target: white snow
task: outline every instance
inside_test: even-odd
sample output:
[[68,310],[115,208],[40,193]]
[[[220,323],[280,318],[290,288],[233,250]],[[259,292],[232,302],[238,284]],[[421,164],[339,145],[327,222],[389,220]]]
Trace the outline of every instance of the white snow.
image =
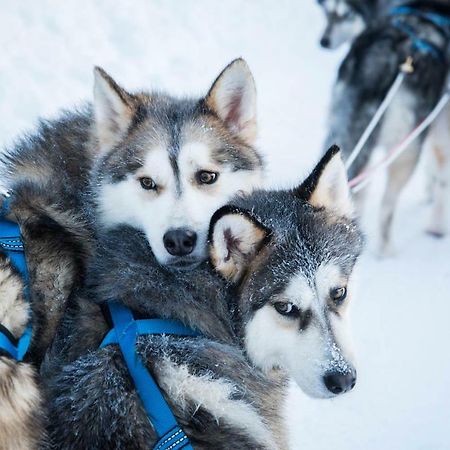
[[[131,1],[31,0],[16,2],[0,0],[0,119],[0,144],[9,144],[18,133],[31,129],[38,116],[51,117],[62,107],[69,107],[91,97],[94,64],[101,65],[127,88],[160,88],[178,94],[203,94],[219,71],[236,56],[246,57],[259,87],[260,148],[266,153],[271,184],[284,187],[298,181],[307,174],[318,156],[325,130],[326,111],[333,79],[343,52],[329,53],[320,50],[317,43],[323,25],[321,13],[314,0],[288,1],[135,0]],[[403,195],[395,227],[398,257],[379,261],[374,255],[374,231],[377,218],[376,211],[383,180],[379,180],[373,188],[367,210],[369,248],[363,259],[359,292],[355,299],[353,310],[354,334],[359,357],[357,386],[354,392],[334,400],[312,400],[295,390],[289,402],[293,449],[371,450],[378,449],[437,450],[450,448],[450,360],[448,347],[450,343],[450,239],[434,240],[422,232],[428,209],[424,201],[424,180],[420,170]]]

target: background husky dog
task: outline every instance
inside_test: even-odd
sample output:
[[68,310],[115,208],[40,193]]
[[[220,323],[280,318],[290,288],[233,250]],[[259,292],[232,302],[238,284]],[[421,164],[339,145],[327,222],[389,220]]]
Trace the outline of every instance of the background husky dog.
[[[427,227],[427,232],[436,237],[444,236],[447,232],[448,213],[447,208],[450,186],[450,136],[449,132],[450,122],[450,106],[446,106],[434,123],[430,127],[424,145],[432,155],[429,159],[428,182],[429,197],[432,203],[431,213]],[[319,2],[323,9],[326,16],[327,24],[325,31],[320,41],[321,45],[325,48],[334,49],[340,45],[357,37],[366,27],[375,23],[391,8],[405,2],[397,1],[361,1],[329,0]]]
[[[347,155],[351,152],[398,73],[400,64],[410,55],[414,60],[414,72],[408,75],[377,128],[350,169],[348,178],[352,178],[364,169],[370,158],[371,152],[378,144],[389,150],[409,133],[417,123],[429,113],[438,100],[443,88],[448,68],[446,55],[449,36],[432,23],[417,16],[401,16],[401,21],[411,27],[419,38],[425,40],[435,47],[438,54],[442,53],[442,57],[437,57],[433,52],[424,52],[414,47],[411,37],[394,24],[399,17],[386,17],[364,31],[353,43],[350,51],[341,65],[335,87],[330,114],[329,133],[325,143],[325,147],[331,142],[339,143]],[[412,174],[418,160],[421,145],[425,135],[412,143],[410,148],[388,168],[388,179],[383,201],[381,224],[381,240],[380,249],[382,254],[391,253],[390,239],[393,214],[400,192]],[[444,14],[450,14],[450,6],[436,2],[412,2],[412,7]]]
[[[251,362],[267,373],[282,367],[310,396],[327,397],[348,391],[354,386],[356,375],[347,338],[348,303],[352,294],[352,272],[362,246],[361,232],[351,218],[352,210],[344,167],[334,147],[329,151],[306,181],[295,190],[272,192],[259,191],[245,198],[240,197],[218,211],[211,220],[210,247],[212,267],[205,263],[190,272],[173,273],[157,263],[143,234],[125,225],[100,232],[100,244],[90,272],[93,281],[90,296],[96,302],[80,301],[79,308],[69,319],[70,331],[66,333],[65,352],[55,351],[49,386],[50,398],[50,434],[57,448],[146,448],[155,442],[155,436],[127,374],[122,358],[116,347],[96,350],[108,328],[98,305],[113,299],[121,300],[139,316],[175,318],[200,331],[203,336],[196,338],[157,336],[139,338],[137,349],[156,378],[178,420],[196,449],[262,449],[287,448],[280,416],[287,383],[277,376],[267,378],[249,365],[243,353],[244,347]],[[72,361],[57,370],[58,360],[64,365],[64,354],[69,354]]]
[[[19,336],[29,316],[33,323],[33,337],[28,360],[38,367],[52,340],[69,298],[83,282],[86,257],[91,252],[92,234],[90,207],[85,203],[93,166],[95,180],[91,186],[99,187],[98,204],[104,208],[102,218],[105,223],[115,223],[114,209],[106,208],[105,198],[111,200],[125,218],[144,231],[160,263],[184,266],[196,263],[205,257],[207,227],[212,213],[237,192],[249,190],[261,175],[262,161],[251,145],[256,135],[255,85],[246,63],[239,58],[226,67],[203,99],[178,99],[158,93],[131,94],[124,91],[101,69],[96,70],[94,105],[81,110],[63,114],[58,120],[41,122],[36,134],[28,136],[1,155],[0,179],[4,188],[12,193],[10,218],[20,224],[24,239],[30,278],[31,312],[24,303],[17,286],[22,284],[7,260],[0,267],[2,302],[0,321]],[[8,431],[0,433],[0,444],[5,448],[33,448],[38,435],[39,397],[32,368],[25,363],[17,363],[4,356],[0,356],[0,391],[4,414],[0,414],[0,431],[5,427]],[[27,426],[28,434],[21,430]]]

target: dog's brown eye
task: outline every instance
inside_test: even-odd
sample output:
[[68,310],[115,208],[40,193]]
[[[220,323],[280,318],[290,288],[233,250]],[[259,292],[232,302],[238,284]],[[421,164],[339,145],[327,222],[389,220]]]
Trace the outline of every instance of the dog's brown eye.
[[203,171],[199,171],[196,175],[197,182],[200,184],[212,184],[216,182],[219,174],[217,172]]
[[290,302],[275,302],[274,305],[275,310],[280,314],[284,316],[293,317],[291,318],[298,317],[299,317],[300,313],[299,309],[297,306]]
[[156,190],[157,188],[157,186],[153,179],[149,177],[143,177],[139,179],[142,188],[146,190]]
[[345,299],[347,295],[347,291],[346,287],[342,287],[338,288],[335,288],[330,291],[330,295],[333,301],[337,304],[338,304],[342,303]]

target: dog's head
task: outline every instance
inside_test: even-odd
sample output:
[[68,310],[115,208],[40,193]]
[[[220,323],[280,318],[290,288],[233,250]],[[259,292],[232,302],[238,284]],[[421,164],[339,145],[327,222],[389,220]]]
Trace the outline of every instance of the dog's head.
[[368,20],[370,16],[369,14],[374,12],[376,0],[318,0],[319,5],[321,6],[325,14],[326,20],[326,26],[324,31],[320,40],[320,45],[325,48],[330,49],[335,49],[344,43],[351,41],[357,36],[366,28]]
[[94,172],[94,182],[100,222],[105,227],[123,223],[133,226],[144,232],[159,263],[173,268],[190,268],[206,258],[206,244],[209,222],[214,212],[239,191],[248,192],[261,182],[262,164],[260,156],[253,147],[256,133],[256,92],[253,77],[245,61],[239,58],[226,67],[213,84],[205,98],[197,99],[176,99],[163,94],[128,93],[100,68],[95,69],[94,109],[98,156]]
[[210,232],[210,256],[214,268],[234,285],[238,296],[238,321],[246,351],[253,364],[266,371],[281,367],[287,371],[307,394],[316,397],[329,397],[352,389],[356,381],[356,373],[352,360],[353,356],[348,337],[348,314],[354,288],[354,267],[362,249],[363,240],[361,232],[352,218],[352,208],[345,169],[336,146],[329,151],[302,185],[293,191],[257,191],[245,199],[237,200],[234,205],[224,207],[213,216]]

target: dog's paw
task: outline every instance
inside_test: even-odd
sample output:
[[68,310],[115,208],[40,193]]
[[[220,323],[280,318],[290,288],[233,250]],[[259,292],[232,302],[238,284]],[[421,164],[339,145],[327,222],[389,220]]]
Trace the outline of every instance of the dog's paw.
[[432,237],[437,239],[441,239],[445,237],[447,233],[447,229],[446,231],[445,227],[436,227],[428,226],[425,231],[428,235]]

